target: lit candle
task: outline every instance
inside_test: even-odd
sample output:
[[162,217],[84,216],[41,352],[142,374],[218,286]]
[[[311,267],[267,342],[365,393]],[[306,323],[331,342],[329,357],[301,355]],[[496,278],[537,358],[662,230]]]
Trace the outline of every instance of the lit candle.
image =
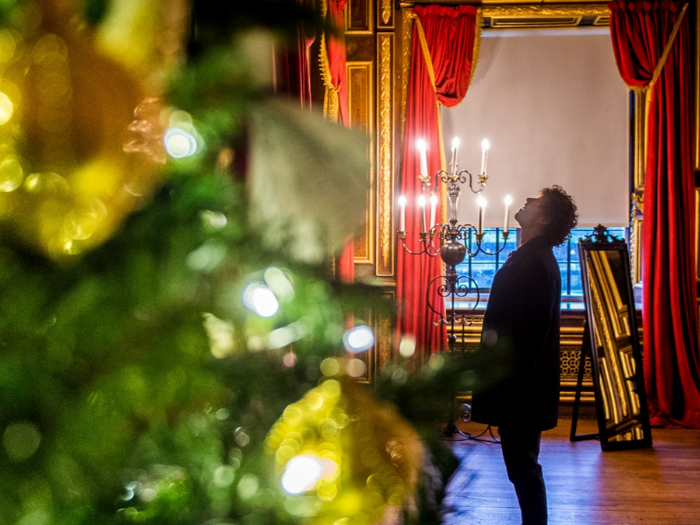
[[419,151],[420,165],[420,173],[421,177],[428,177],[427,158],[427,153],[426,155],[427,147],[427,143],[422,139],[417,140],[417,147]]
[[485,209],[487,203],[485,199],[481,196],[477,197],[478,212],[479,210],[478,217],[478,234],[481,235],[483,234],[483,225],[484,221]]
[[457,158],[458,150],[460,143],[460,142],[459,138],[455,137],[452,142],[452,161],[451,167],[452,165],[452,174],[454,175],[457,171]]
[[510,206],[512,203],[512,199],[510,195],[505,196],[505,208],[504,229],[504,233],[508,233],[509,229],[509,218]]
[[426,201],[425,197],[421,195],[418,199],[418,203],[421,213],[421,233],[425,233],[427,230],[426,212],[425,208],[426,206]]
[[436,207],[438,200],[438,199],[436,195],[432,195],[430,200],[431,206],[431,214],[430,227],[432,228],[437,223],[435,222],[436,216]]
[[405,231],[405,209],[407,200],[405,196],[400,196],[399,198],[400,216],[400,227],[399,231]]
[[486,172],[486,167],[488,150],[490,149],[490,144],[488,140],[489,139],[484,139],[481,144],[482,146],[481,170],[481,174],[484,175]]

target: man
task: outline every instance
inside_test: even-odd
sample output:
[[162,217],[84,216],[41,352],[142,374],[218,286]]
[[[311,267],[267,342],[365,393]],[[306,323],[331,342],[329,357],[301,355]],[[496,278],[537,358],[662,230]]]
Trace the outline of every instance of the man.
[[485,314],[479,355],[484,366],[473,395],[471,420],[499,427],[503,455],[509,479],[514,485],[521,510],[523,525],[547,524],[546,492],[541,467],[538,463],[541,432],[556,427],[558,415],[560,368],[560,321],[561,277],[552,249],[566,241],[577,222],[577,209],[571,197],[559,186],[542,189],[538,198],[528,198],[526,204],[514,215],[521,227],[521,245],[509,258],[495,276]]

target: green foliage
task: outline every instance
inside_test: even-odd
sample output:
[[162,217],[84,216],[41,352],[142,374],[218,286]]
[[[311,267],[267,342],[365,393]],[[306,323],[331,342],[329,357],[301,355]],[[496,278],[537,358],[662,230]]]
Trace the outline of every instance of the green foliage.
[[[164,186],[103,245],[69,263],[51,261],[26,249],[0,221],[0,523],[27,525],[225,524],[298,523],[286,512],[273,458],[263,449],[264,438],[285,409],[318,383],[323,358],[345,355],[340,342],[348,314],[389,307],[371,286],[341,286],[331,281],[328,266],[303,263],[285,251],[263,246],[261,226],[251,225],[245,184],[215,168],[220,149],[246,143],[249,110],[271,95],[250,70],[253,65],[237,37],[252,26],[267,27],[280,34],[292,34],[298,22],[319,26],[318,12],[292,9],[292,2],[204,2],[196,2],[194,15],[199,37],[190,42],[188,61],[171,79],[168,103],[190,112],[206,148],[194,158],[169,162]],[[452,390],[463,379],[453,366],[431,366],[414,376],[398,365],[385,371],[375,387],[378,395],[394,402],[425,438],[445,480],[455,465],[451,454],[435,441],[434,421]],[[268,317],[258,316],[243,304],[247,285],[266,280],[271,267],[289,283],[294,293],[279,295],[279,311]],[[98,24],[110,2],[85,1],[86,18]],[[290,341],[277,344],[269,335],[281,329]],[[292,341],[297,364],[284,359]],[[315,142],[303,137],[310,156]],[[0,15],[5,13],[11,2],[0,2]]]

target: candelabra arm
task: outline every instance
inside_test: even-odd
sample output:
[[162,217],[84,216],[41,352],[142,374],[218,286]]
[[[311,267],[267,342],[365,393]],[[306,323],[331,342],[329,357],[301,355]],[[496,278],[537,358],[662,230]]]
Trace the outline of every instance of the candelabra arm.
[[482,248],[481,244],[482,242],[483,234],[477,234],[477,252],[473,256],[477,255],[478,253],[482,253],[490,256],[495,255],[501,253],[505,249],[506,245],[509,235],[509,231],[504,231],[502,234],[503,239],[503,243],[500,248],[492,252],[490,252]]
[[459,173],[459,180],[461,183],[465,183],[468,175],[469,183],[469,188],[471,192],[477,194],[481,192],[484,188],[488,179],[488,175],[484,173],[477,175],[476,178],[478,181],[478,186],[475,190],[474,183],[474,177],[469,171],[465,170]]
[[[442,231],[444,227],[442,224],[437,224],[431,228],[429,232],[422,232],[419,234],[420,238],[420,242],[423,247],[420,251],[413,251],[406,246],[406,231],[398,231],[398,235],[404,250],[411,255],[417,255],[426,254],[431,257],[436,257],[440,252],[440,248],[443,242],[444,236]],[[435,239],[439,239],[439,245],[435,247]]]
[[423,176],[419,176],[421,183],[421,188],[424,193],[427,193],[432,195],[437,193],[441,181],[446,182],[449,175],[445,170],[440,170],[435,173],[435,180],[434,184],[431,189],[431,178],[429,175]]

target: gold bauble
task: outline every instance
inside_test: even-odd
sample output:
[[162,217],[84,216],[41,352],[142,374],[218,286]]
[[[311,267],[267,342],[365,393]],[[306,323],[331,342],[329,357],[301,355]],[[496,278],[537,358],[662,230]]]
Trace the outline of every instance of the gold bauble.
[[379,402],[351,378],[326,378],[318,387],[311,390],[299,401],[287,407],[283,415],[273,427],[266,441],[267,450],[275,456],[275,464],[286,499],[286,510],[312,524],[360,525],[380,522],[387,508],[400,508],[413,493],[423,455],[423,449],[416,432],[389,405]]
[[145,98],[139,80],[122,66],[98,52],[89,30],[76,24],[70,1],[47,0],[37,3],[26,3],[14,10],[15,26],[0,29],[0,217],[22,241],[55,258],[74,255],[101,243],[117,229],[127,214],[140,205],[157,183],[157,164],[163,161],[158,101]]

